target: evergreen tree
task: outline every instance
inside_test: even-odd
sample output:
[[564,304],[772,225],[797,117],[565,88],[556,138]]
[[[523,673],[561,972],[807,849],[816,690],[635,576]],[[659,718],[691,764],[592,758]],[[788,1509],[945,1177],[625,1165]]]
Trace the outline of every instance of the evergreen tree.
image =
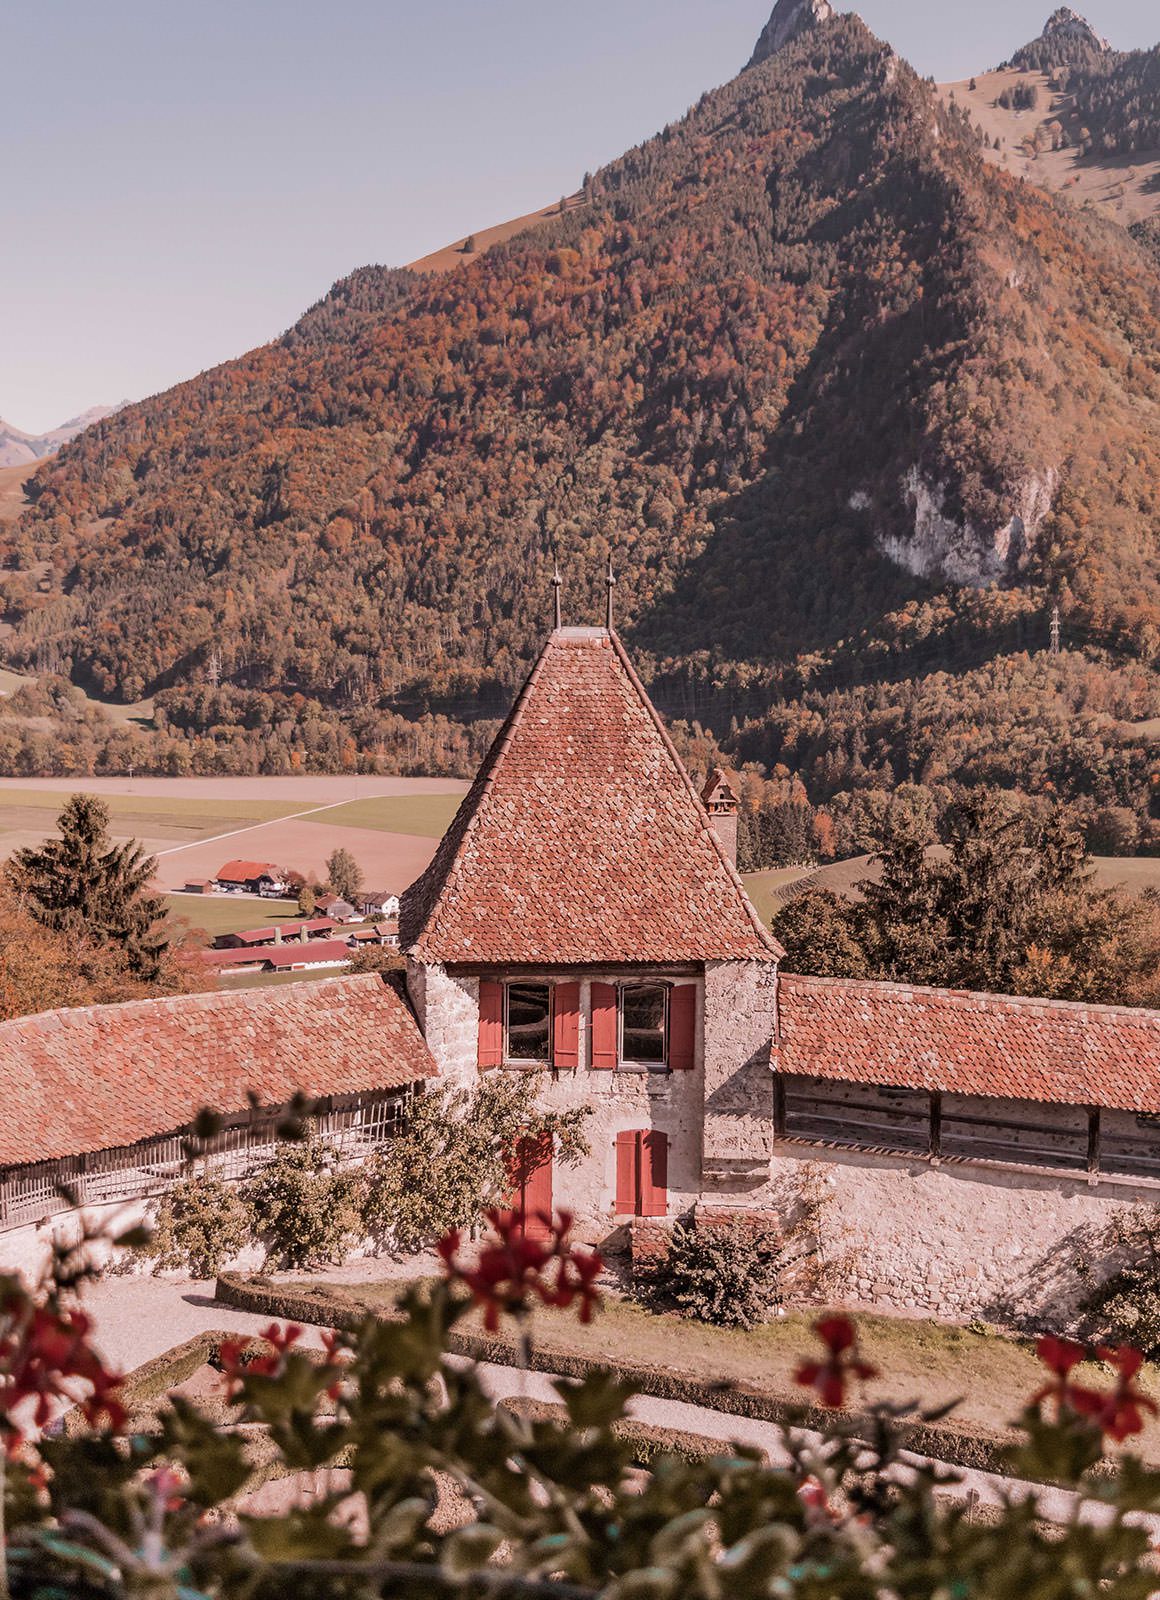
[[891,812],[886,822],[886,843],[874,860],[882,866],[879,881],[865,880],[857,886],[864,899],[857,918],[866,950],[875,972],[882,977],[921,984],[944,983],[947,934],[938,866],[929,860],[929,851],[935,840],[929,826],[913,814]]
[[157,858],[146,855],[136,840],[114,845],[108,836],[109,810],[103,802],[93,796],[73,795],[58,817],[59,837],[16,851],[7,870],[7,881],[35,919],[45,927],[75,939],[83,963],[85,948],[118,951],[131,977],[153,983],[160,977],[170,944],[165,901],[150,889]]

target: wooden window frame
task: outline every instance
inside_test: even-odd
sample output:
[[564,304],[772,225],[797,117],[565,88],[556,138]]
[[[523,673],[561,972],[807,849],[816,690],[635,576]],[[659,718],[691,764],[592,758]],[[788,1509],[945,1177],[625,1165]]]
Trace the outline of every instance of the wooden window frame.
[[[617,1070],[633,1073],[671,1074],[671,999],[673,984],[666,980],[626,980],[616,984],[617,1004]],[[663,1027],[664,1059],[658,1062],[629,1060],[625,1055],[624,1042],[624,998],[626,990],[661,989],[664,999],[664,1018]]]
[[[555,982],[549,979],[542,982],[518,979],[502,980],[503,1001],[502,1018],[502,1064],[505,1069],[516,1071],[545,1071],[554,1069]],[[509,1054],[509,1013],[511,988],[518,986],[524,988],[544,988],[548,991],[547,1059],[515,1058]]]

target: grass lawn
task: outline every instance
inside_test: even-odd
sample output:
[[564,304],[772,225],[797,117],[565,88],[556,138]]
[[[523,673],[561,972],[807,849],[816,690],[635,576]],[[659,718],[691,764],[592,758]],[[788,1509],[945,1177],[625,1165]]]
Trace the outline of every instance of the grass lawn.
[[211,935],[245,931],[299,919],[297,902],[290,900],[259,900],[229,896],[209,896],[172,894],[165,897],[170,913],[187,921],[193,928],[200,929]]
[[[536,1344],[543,1351],[557,1350],[601,1361],[627,1361],[693,1376],[742,1383],[779,1396],[801,1395],[792,1379],[796,1363],[818,1343],[809,1328],[817,1313],[797,1312],[750,1332],[715,1328],[667,1314],[655,1315],[630,1302],[608,1299],[594,1323],[585,1329],[573,1313],[537,1309],[533,1318]],[[925,1408],[961,1400],[952,1420],[1001,1434],[1045,1378],[1030,1342],[922,1319],[858,1315],[864,1355],[882,1374],[866,1386],[866,1398],[902,1404],[920,1399]],[[378,1309],[392,1305],[401,1289],[399,1281],[325,1286],[355,1303]],[[1143,1450],[1152,1459],[1160,1459],[1160,1423],[1151,1419],[1144,1434]],[[1149,1366],[1141,1380],[1145,1391],[1160,1401],[1160,1370]],[[1099,1387],[1110,1387],[1110,1372],[1094,1366],[1081,1372]],[[293,1287],[309,1290],[323,1285],[298,1278]]]
[[764,923],[769,924],[784,904],[786,890],[812,875],[812,869],[795,867],[789,868],[771,869],[744,875],[743,879],[748,895]]
[[[300,802],[253,799],[215,799],[175,796],[164,797],[126,793],[100,796],[110,811],[113,833],[155,838],[171,837],[197,839],[221,833],[245,824],[275,820],[302,809]],[[69,796],[63,792],[8,788],[0,780],[0,832],[41,828],[47,834],[55,830],[56,819]],[[76,792],[85,793],[84,779],[77,779]]]
[[324,826],[360,828],[437,839],[443,837],[463,798],[458,792],[391,796],[380,796],[354,800],[305,819]]
[[279,986],[290,983],[319,982],[350,975],[345,969],[335,967],[313,971],[227,974],[221,976],[220,982],[222,990],[256,989]]

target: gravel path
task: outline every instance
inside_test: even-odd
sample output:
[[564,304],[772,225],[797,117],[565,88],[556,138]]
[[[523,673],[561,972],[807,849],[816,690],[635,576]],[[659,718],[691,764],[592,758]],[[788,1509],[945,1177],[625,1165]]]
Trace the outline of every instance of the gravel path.
[[[220,1330],[254,1335],[270,1323],[269,1317],[236,1311],[213,1300],[213,1281],[178,1281],[164,1278],[126,1277],[103,1280],[88,1287],[83,1303],[95,1320],[94,1341],[109,1364],[127,1372],[202,1332]],[[724,1444],[743,1443],[763,1449],[775,1466],[788,1462],[779,1427],[686,1403],[642,1396],[631,1402],[631,1415],[643,1423],[720,1440]],[[973,1491],[981,1505],[989,1506],[1039,1493],[1041,1515],[1058,1522],[1067,1519],[1074,1505],[1074,1496],[1062,1490],[1043,1489],[984,1472],[955,1468],[962,1485],[955,1491],[960,1497]],[[550,1375],[522,1372],[507,1366],[484,1364],[479,1369],[486,1390],[496,1401],[514,1396],[550,1402],[559,1400]],[[1104,1521],[1107,1509],[1089,1504],[1085,1508],[1085,1520]],[[320,1341],[318,1329],[308,1327],[304,1343],[317,1346]],[[913,1465],[925,1464],[925,1458],[909,1455],[902,1458]],[[1138,1519],[1160,1532],[1160,1519]],[[805,1434],[812,1443],[820,1443],[819,1435]]]

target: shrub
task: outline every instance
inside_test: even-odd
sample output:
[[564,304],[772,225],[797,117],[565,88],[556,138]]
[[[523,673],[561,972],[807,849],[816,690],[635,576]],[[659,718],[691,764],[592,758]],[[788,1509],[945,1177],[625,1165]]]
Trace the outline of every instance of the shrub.
[[674,1229],[671,1244],[662,1265],[649,1274],[645,1290],[651,1299],[699,1320],[719,1326],[749,1328],[769,1319],[780,1301],[786,1264],[785,1241],[779,1232],[741,1222],[708,1226],[679,1222]]
[[1130,1343],[1141,1348],[1150,1359],[1160,1358],[1160,1242],[1157,1238],[1157,1213],[1155,1208],[1143,1206],[1127,1209],[1116,1217],[1104,1238],[1104,1248],[1123,1264],[1088,1295],[1083,1306],[1091,1330],[1109,1342]]
[[156,1207],[152,1239],[141,1249],[154,1258],[157,1269],[184,1269],[197,1278],[215,1277],[254,1237],[251,1211],[235,1187],[203,1174],[180,1182],[163,1196]]
[[266,1247],[266,1264],[289,1269],[344,1261],[363,1231],[360,1214],[361,1178],[359,1171],[344,1163],[339,1152],[311,1134],[299,1143],[282,1146],[273,1160],[254,1176],[246,1186],[246,1199],[251,1211],[254,1229]]
[[406,1130],[371,1156],[363,1169],[363,1225],[369,1238],[401,1253],[416,1253],[452,1229],[473,1230],[488,1207],[503,1203],[509,1194],[511,1154],[523,1139],[552,1138],[557,1162],[574,1167],[589,1149],[581,1131],[587,1109],[545,1114],[535,1109],[535,1084],[528,1077],[496,1074],[470,1089],[428,1091],[413,1098]]

